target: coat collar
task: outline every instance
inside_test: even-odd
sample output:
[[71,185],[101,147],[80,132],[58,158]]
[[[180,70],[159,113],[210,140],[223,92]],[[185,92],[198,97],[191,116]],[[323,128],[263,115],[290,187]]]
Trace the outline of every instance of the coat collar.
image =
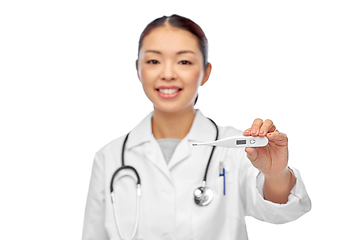
[[181,141],[177,147],[170,161],[169,165],[167,165],[164,159],[159,146],[155,138],[152,133],[151,121],[153,113],[148,114],[131,132],[127,143],[125,148],[130,149],[139,146],[143,145],[143,152],[145,157],[149,160],[172,182],[170,170],[178,164],[186,159],[191,155],[192,149],[190,142],[194,142],[209,141],[215,140],[216,132],[215,127],[211,121],[204,116],[199,110],[197,110],[192,126],[188,134]]
[[[202,114],[202,112],[198,109],[196,109],[196,114],[191,128],[189,132],[183,140],[190,141],[211,141],[215,140],[216,133],[216,129],[212,122]],[[129,149],[147,142],[156,141],[152,133],[151,120],[154,112],[151,112],[131,131],[127,145],[126,149]]]

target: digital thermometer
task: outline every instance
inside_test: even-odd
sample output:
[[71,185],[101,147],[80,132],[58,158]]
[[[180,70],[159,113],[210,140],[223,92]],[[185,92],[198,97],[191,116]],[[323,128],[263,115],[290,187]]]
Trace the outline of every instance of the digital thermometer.
[[214,141],[199,143],[192,143],[192,146],[201,146],[206,145],[223,147],[232,148],[253,147],[263,147],[267,145],[269,140],[265,137],[254,137],[248,136],[250,137],[242,136],[234,136],[236,137],[232,137],[216,140],[218,141]]

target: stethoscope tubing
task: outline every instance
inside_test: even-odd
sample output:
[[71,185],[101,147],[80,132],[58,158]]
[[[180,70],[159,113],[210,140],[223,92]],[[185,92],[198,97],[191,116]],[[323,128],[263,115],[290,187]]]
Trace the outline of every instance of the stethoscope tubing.
[[[140,215],[140,209],[141,187],[141,180],[139,175],[136,169],[131,166],[125,165],[125,155],[124,157],[126,144],[130,133],[130,131],[126,136],[123,143],[121,155],[121,166],[113,174],[110,185],[110,191],[114,214],[117,227],[119,235],[122,240],[126,240],[121,230],[119,223],[119,218],[117,212],[117,204],[113,187],[115,178],[121,170],[128,169],[134,172],[136,176],[137,180],[137,193],[136,212],[136,216],[134,228],[131,236],[130,240],[134,239],[138,228],[139,219]],[[213,146],[211,151],[204,175],[202,185],[203,186],[198,189],[202,189],[201,192],[206,192],[208,188],[206,186],[207,175],[208,171],[212,158],[216,146]],[[216,136],[215,141],[218,140],[219,131],[217,125],[212,119],[208,118],[214,125],[216,129]],[[204,203],[204,201],[197,201],[195,198],[195,202],[200,206],[206,206],[211,200]],[[210,189],[211,194],[212,196],[212,192]]]
[[121,170],[128,169],[132,170],[136,175],[137,179],[137,185],[140,185],[141,187],[141,180],[139,175],[135,168],[131,166],[123,166],[119,168],[114,172],[114,173],[111,180],[110,189],[110,193],[114,192],[113,191],[113,184],[116,176]]
[[[135,223],[132,234],[129,240],[133,240],[134,239],[137,232],[139,222],[140,212],[140,206],[141,188],[139,184],[137,186],[137,192],[136,211],[136,216]],[[118,212],[116,199],[115,196],[114,192],[112,192],[111,195],[112,202],[114,214],[118,232],[121,239],[121,240],[125,240],[124,234],[123,234],[121,230],[120,225],[119,217],[117,213]]]
[[126,135],[126,136],[123,143],[122,150],[122,164],[114,173],[111,180],[110,188],[111,200],[112,202],[114,215],[118,232],[121,239],[121,240],[125,240],[124,234],[121,232],[119,217],[117,213],[118,212],[117,208],[117,204],[113,187],[114,181],[116,176],[121,170],[128,169],[132,170],[136,175],[137,179],[137,191],[136,212],[136,217],[134,226],[132,234],[129,240],[133,240],[135,237],[138,228],[140,213],[140,209],[141,187],[141,180],[139,175],[137,171],[134,167],[125,165],[124,156],[126,143],[130,132]]
[[[203,179],[203,185],[205,186],[207,179],[207,175],[208,171],[212,158],[215,148],[215,146],[213,146],[210,154],[209,160],[207,164]],[[218,139],[219,132],[217,124],[212,120],[213,119],[208,118],[214,125],[216,129],[216,136],[215,141],[219,140]]]

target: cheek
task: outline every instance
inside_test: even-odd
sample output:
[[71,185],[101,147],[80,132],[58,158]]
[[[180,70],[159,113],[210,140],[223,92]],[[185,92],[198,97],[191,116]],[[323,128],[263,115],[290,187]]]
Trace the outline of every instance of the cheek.
[[152,71],[148,71],[142,68],[142,70],[141,68],[139,72],[140,74],[140,80],[142,83],[144,87],[145,87],[151,84],[152,80],[150,79],[153,79],[151,72]]
[[202,82],[203,74],[203,73],[200,69],[195,71],[189,72],[186,74],[186,80],[187,78],[189,82],[189,86],[190,85],[197,88],[201,83]]

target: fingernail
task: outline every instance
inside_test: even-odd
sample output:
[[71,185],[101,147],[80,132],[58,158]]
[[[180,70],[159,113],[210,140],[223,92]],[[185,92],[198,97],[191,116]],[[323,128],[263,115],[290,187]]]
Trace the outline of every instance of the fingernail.
[[252,134],[256,134],[257,132],[257,130],[256,129],[252,129]]
[[260,132],[260,134],[264,134],[264,130],[261,129]]

